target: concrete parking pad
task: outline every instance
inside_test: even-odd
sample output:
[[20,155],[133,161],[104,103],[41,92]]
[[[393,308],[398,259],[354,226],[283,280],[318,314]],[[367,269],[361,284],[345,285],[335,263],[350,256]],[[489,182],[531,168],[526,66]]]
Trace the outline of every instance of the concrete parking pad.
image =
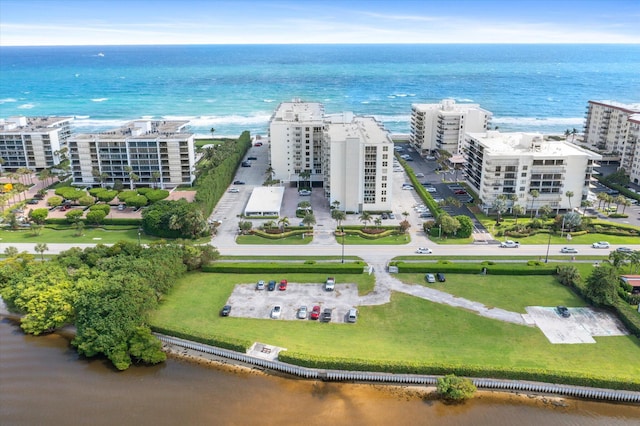
[[571,316],[567,318],[561,317],[556,311],[554,307],[547,307],[531,306],[533,307],[525,307],[529,317],[542,331],[551,343],[558,344],[596,343],[592,336],[616,336],[629,334],[623,325],[612,315],[605,311],[589,307],[569,308]]
[[[299,306],[307,305],[309,313],[314,305],[319,305],[322,310],[329,308],[333,310],[331,322],[344,323],[348,310],[357,307],[359,300],[357,284],[336,284],[334,291],[325,291],[323,284],[311,283],[306,284],[298,283],[289,283],[285,291],[276,290],[272,291],[255,289],[256,283],[236,285],[231,295],[227,301],[233,307],[230,316],[263,319],[269,319],[272,308],[277,305],[282,306],[282,312],[279,320],[305,321],[309,319],[301,320],[296,318]],[[279,278],[276,282],[280,282]]]

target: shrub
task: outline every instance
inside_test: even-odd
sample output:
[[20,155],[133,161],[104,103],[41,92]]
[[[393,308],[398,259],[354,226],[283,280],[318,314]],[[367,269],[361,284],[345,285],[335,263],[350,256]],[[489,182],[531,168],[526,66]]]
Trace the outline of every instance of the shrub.
[[104,211],[106,216],[107,215],[110,213],[111,207],[107,204],[95,204],[89,207],[89,211]]
[[444,399],[452,401],[463,401],[472,397],[477,390],[477,388],[470,379],[458,377],[452,374],[451,374],[444,377],[438,378],[437,385],[437,392]]
[[169,195],[169,191],[160,189],[151,189],[145,192],[145,194],[141,193],[139,194],[146,196],[150,203],[153,203],[164,199],[168,197]]

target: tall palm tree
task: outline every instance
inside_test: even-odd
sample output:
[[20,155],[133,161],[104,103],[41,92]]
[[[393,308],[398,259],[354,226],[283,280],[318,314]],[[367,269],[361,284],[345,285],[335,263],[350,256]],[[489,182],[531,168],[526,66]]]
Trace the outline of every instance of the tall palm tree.
[[513,214],[513,208],[518,200],[518,198],[517,194],[513,193],[508,195],[507,198],[511,203],[510,206],[511,211]]
[[585,215],[586,211],[587,208],[593,206],[593,202],[589,200],[583,200],[582,202],[581,200],[582,213],[583,217]]
[[533,207],[535,199],[537,199],[538,198],[540,194],[539,191],[534,189],[535,190],[531,190],[529,194],[531,197],[532,202],[531,205],[531,219],[533,219]]
[[520,216],[525,213],[524,207],[523,207],[519,205],[514,205],[512,209],[512,212],[515,218],[515,224],[517,224],[518,218]]
[[364,228],[365,230],[367,225],[371,220],[371,215],[369,212],[365,211],[364,210],[360,216],[359,215],[359,220],[364,223]]
[[572,191],[567,191],[566,190],[565,195],[568,199],[570,207],[569,211],[570,209],[570,211],[574,210],[572,208],[571,199],[574,195],[574,192]]
[[154,184],[154,188],[157,188],[158,184],[161,174],[159,171],[154,171],[151,173]]
[[606,199],[607,194],[603,192],[598,192],[600,193],[597,193],[596,197],[598,200],[598,207],[596,208],[601,209],[602,204]]
[[34,249],[37,252],[41,254],[41,258],[43,262],[44,261],[44,257],[43,253],[48,250],[48,247],[46,243],[37,243]]
[[331,217],[337,222],[337,226],[336,229],[340,228],[341,224],[346,218],[346,213],[343,211],[339,210],[336,208],[337,209],[333,209],[331,213]]
[[374,222],[377,228],[379,229],[382,223],[382,219],[380,217],[376,217],[374,220]]

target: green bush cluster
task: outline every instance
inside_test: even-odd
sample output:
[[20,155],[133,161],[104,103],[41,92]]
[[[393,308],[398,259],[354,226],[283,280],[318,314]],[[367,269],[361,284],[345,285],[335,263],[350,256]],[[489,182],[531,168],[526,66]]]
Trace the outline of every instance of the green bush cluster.
[[345,228],[344,232],[348,235],[356,235],[362,238],[366,239],[373,240],[393,235],[398,235],[399,233],[396,226],[394,230],[386,230],[382,232],[376,234],[372,234],[366,233],[360,230],[351,230]]
[[202,266],[202,272],[231,273],[315,273],[323,272],[329,274],[362,274],[364,270],[364,263],[360,261],[355,262],[337,263],[325,262],[313,264],[303,263],[268,263],[246,262],[242,263],[228,262],[220,262]]
[[243,353],[252,345],[251,341],[234,338],[207,335],[206,337],[171,329],[155,326],[151,326],[152,331],[157,333],[175,337],[217,347]]
[[[121,218],[123,219],[117,218],[112,219],[110,218],[105,218],[100,222],[104,225],[129,226],[133,229],[137,229],[141,223],[141,219]],[[66,218],[47,218],[45,222],[47,229],[69,229],[69,226],[61,226],[70,224]],[[60,225],[60,227],[56,227],[55,225]],[[53,225],[55,226],[48,226]]]
[[454,365],[443,363],[411,363],[380,360],[365,360],[349,358],[329,357],[289,351],[284,351],[279,354],[280,361],[308,368],[380,372],[401,374],[442,375],[453,374],[464,377],[479,377],[501,379],[536,381],[548,383],[560,383],[581,386],[631,390],[636,391],[640,390],[640,377],[633,381],[612,379],[607,376],[602,376],[573,372],[553,372],[546,369],[542,369],[515,367],[491,367],[467,365]]
[[209,216],[233,179],[236,171],[243,157],[251,146],[250,132],[246,131],[241,134],[239,138],[235,143],[231,142],[222,145],[214,150],[221,152],[220,158],[214,156],[210,160],[206,159],[198,165],[200,174],[196,182],[196,185],[198,190],[194,201],[199,205],[205,216]]

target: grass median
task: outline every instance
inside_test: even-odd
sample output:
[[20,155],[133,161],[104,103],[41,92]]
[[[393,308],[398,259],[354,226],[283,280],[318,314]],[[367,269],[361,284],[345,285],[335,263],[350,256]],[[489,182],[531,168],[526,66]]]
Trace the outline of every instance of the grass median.
[[[539,329],[507,323],[482,317],[468,311],[434,303],[404,294],[394,293],[389,304],[377,306],[361,306],[358,324],[327,324],[306,320],[293,321],[240,318],[220,318],[219,312],[237,283],[253,283],[259,279],[271,279],[254,275],[190,273],[179,281],[152,317],[151,324],[201,337],[214,336],[245,339],[284,347],[291,351],[318,356],[365,359],[375,361],[418,363],[446,363],[450,365],[461,365],[542,369],[626,380],[637,380],[640,370],[637,360],[640,350],[639,339],[630,336],[596,337],[597,344],[569,345],[552,345]],[[485,303],[509,307],[519,311],[524,306],[565,304],[573,307],[579,302],[571,292],[566,292],[551,281],[552,277],[533,277],[521,286],[520,277],[500,277],[501,281],[492,291],[491,282],[483,283],[468,275],[457,277],[447,275],[452,287],[457,288],[464,284],[479,287],[464,294],[482,299]],[[290,274],[289,282],[320,282],[326,277]],[[361,276],[336,276],[338,282],[351,282],[355,279],[368,279],[366,274]]]

